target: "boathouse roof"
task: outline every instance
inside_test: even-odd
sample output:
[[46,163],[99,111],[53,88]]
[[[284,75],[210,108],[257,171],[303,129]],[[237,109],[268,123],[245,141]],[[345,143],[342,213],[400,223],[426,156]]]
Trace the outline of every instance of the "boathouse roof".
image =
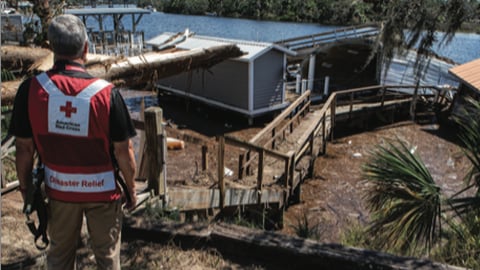
[[477,91],[480,91],[480,58],[464,64],[460,65],[459,65],[450,69],[449,72],[455,76],[463,83],[467,85],[471,88]]
[[[382,84],[387,85],[398,85],[402,84],[407,85],[415,85],[418,79],[414,76],[415,72],[415,65],[417,57],[416,51],[411,50],[403,54],[396,54],[388,67],[385,63],[382,66],[382,74],[380,79]],[[459,82],[453,75],[449,73],[450,69],[456,65],[452,62],[441,58],[433,57],[428,60],[428,69],[424,71],[420,79],[420,84],[423,85],[453,86],[454,87],[458,86]]]
[[147,41],[146,44],[157,47],[161,47],[167,44],[172,44],[178,49],[184,50],[199,49],[206,49],[212,47],[223,45],[233,44],[239,47],[242,52],[246,53],[238,58],[241,61],[251,61],[255,59],[259,56],[272,49],[275,49],[283,52],[287,54],[294,54],[294,52],[283,47],[273,43],[249,41],[243,40],[229,39],[214,37],[197,35],[189,36],[188,34],[184,35],[177,39],[173,38],[179,34],[166,32]]

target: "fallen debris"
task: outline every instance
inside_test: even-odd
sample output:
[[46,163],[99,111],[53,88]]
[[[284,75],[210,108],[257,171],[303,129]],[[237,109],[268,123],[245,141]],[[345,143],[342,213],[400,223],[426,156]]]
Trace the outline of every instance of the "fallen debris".
[[170,150],[182,150],[185,148],[185,144],[183,140],[178,139],[169,137],[167,137],[167,149]]

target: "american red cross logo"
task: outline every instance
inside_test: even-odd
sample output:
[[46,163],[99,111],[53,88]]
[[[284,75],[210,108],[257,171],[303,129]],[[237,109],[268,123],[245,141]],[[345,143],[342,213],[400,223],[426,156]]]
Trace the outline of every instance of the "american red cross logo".
[[61,112],[65,112],[65,116],[68,118],[70,118],[72,113],[76,113],[77,112],[77,108],[76,107],[72,107],[72,103],[71,101],[67,101],[65,106],[60,106],[60,110]]

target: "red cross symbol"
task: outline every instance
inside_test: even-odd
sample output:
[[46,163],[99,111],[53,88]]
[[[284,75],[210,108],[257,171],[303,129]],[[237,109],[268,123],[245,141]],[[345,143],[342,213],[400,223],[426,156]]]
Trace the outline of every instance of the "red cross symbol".
[[68,118],[70,118],[72,113],[77,113],[77,109],[76,107],[72,107],[72,103],[71,101],[67,101],[65,106],[60,106],[60,110],[61,112],[65,112],[65,116]]

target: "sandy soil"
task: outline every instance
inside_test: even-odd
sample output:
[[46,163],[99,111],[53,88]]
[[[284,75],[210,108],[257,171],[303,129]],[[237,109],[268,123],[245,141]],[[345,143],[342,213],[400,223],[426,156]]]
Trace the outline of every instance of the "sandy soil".
[[[468,162],[457,145],[451,141],[452,136],[447,129],[443,129],[434,124],[422,126],[404,122],[393,126],[381,128],[357,134],[338,134],[336,139],[328,145],[326,155],[316,159],[314,178],[306,180],[302,187],[301,203],[289,207],[285,213],[284,227],[281,232],[287,234],[295,235],[294,228],[300,218],[306,215],[311,223],[318,227],[320,242],[339,242],[346,228],[354,224],[366,225],[370,217],[362,199],[367,185],[361,178],[361,165],[367,161],[369,152],[376,145],[381,143],[386,139],[398,138],[407,142],[423,159],[442,189],[448,193],[458,190],[462,184],[462,179],[468,167]],[[204,185],[212,182],[213,173],[202,178],[197,169],[200,162],[201,145],[209,145],[209,158],[212,168],[216,168],[215,134],[228,133],[246,139],[250,138],[266,124],[268,119],[259,120],[254,126],[246,128],[246,119],[232,118],[228,115],[208,110],[200,106],[191,105],[188,112],[183,108],[177,108],[182,104],[171,101],[161,105],[165,112],[164,117],[168,125],[169,136],[186,139],[186,149],[178,151],[168,151],[168,169],[169,184],[192,185]],[[32,238],[24,223],[25,217],[21,213],[22,202],[18,191],[2,196],[1,214],[2,246],[1,252],[2,265],[41,254],[34,247]],[[153,254],[163,246],[138,242],[125,244],[122,249],[122,259],[126,269],[132,269],[135,261]],[[191,265],[198,265],[197,269],[245,269],[250,263],[241,266],[222,260],[218,265],[209,265],[193,260]],[[92,265],[91,256],[87,249],[81,249],[83,265]],[[156,266],[145,266],[145,269],[160,269]],[[135,252],[127,247],[137,246]],[[165,267],[165,269],[183,269],[172,267]],[[179,112],[175,115],[174,108]],[[182,250],[177,254],[184,254]]]
[[[305,213],[308,217],[312,226],[318,224],[321,242],[339,242],[348,227],[359,225],[363,226],[368,224],[369,216],[363,198],[369,185],[361,178],[361,166],[367,161],[374,146],[384,143],[388,139],[399,139],[407,143],[422,159],[437,183],[445,194],[451,194],[463,187],[463,179],[470,164],[457,144],[451,142],[452,136],[447,129],[443,129],[436,125],[421,126],[406,121],[395,125],[361,133],[337,138],[334,142],[327,145],[327,154],[316,160],[314,178],[306,181],[302,186],[302,202],[289,208],[285,215],[286,224],[295,225],[300,217]],[[292,226],[286,226],[283,231],[289,234],[293,233]]]

